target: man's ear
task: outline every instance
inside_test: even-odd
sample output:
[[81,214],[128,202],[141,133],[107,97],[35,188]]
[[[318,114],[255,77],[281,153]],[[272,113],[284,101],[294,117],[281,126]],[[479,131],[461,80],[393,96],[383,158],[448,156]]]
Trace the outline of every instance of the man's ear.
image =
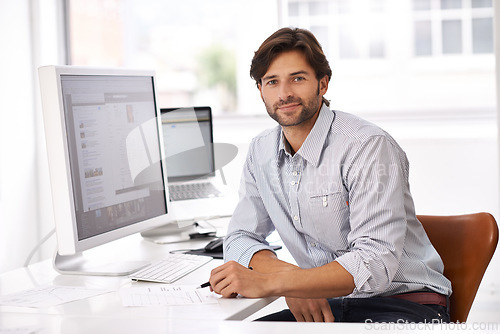
[[320,78],[319,87],[319,95],[325,95],[328,89],[329,80],[327,75],[325,75],[321,80]]

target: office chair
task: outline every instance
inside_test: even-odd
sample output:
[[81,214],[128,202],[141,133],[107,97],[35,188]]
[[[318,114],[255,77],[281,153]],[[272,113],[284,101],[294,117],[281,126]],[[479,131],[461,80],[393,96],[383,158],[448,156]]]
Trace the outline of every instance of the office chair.
[[453,216],[438,216],[418,215],[417,217],[422,224],[431,242],[443,260],[444,266],[444,275],[451,281],[453,292],[450,298],[450,314],[452,322],[465,322],[467,318],[484,273],[492,257],[498,242],[499,233],[497,224],[494,217],[488,213],[476,213]]

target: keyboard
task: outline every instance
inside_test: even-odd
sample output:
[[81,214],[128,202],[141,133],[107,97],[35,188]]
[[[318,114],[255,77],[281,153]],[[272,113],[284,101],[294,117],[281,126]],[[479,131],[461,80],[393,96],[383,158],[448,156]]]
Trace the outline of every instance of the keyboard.
[[206,198],[217,197],[221,196],[222,194],[212,183],[208,182],[202,182],[198,183],[194,183],[178,184],[169,185],[169,192],[171,201],[185,200],[194,199]]
[[177,253],[170,254],[164,259],[154,262],[146,267],[128,276],[133,280],[166,283],[172,283],[184,276],[190,273],[212,260],[212,257],[206,256]]

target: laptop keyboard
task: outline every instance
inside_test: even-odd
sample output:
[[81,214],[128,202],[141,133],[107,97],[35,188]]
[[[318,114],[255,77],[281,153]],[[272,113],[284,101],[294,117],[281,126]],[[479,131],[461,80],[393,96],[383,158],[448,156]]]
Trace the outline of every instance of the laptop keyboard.
[[146,267],[130,275],[131,279],[139,281],[145,281],[165,283],[172,283],[197,269],[212,260],[212,257],[207,256],[175,253],[169,255],[163,259],[153,263]]
[[179,184],[169,185],[169,189],[170,199],[172,201],[187,200],[192,199],[199,199],[215,197],[220,197],[222,194],[212,183],[208,182],[203,182],[201,183],[195,183]]

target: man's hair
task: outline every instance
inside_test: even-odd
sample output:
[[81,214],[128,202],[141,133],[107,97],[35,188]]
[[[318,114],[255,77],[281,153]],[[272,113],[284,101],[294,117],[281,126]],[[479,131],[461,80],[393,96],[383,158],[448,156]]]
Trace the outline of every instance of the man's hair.
[[[303,52],[309,64],[315,71],[316,77],[318,81],[326,75],[330,81],[332,73],[331,69],[322,49],[320,44],[312,33],[308,30],[297,28],[281,28],[266,39],[255,53],[251,63],[250,74],[251,78],[255,80],[257,85],[261,84],[262,77],[266,74],[272,61],[280,54],[287,51],[298,50]],[[324,102],[329,106],[329,101],[323,97]]]

